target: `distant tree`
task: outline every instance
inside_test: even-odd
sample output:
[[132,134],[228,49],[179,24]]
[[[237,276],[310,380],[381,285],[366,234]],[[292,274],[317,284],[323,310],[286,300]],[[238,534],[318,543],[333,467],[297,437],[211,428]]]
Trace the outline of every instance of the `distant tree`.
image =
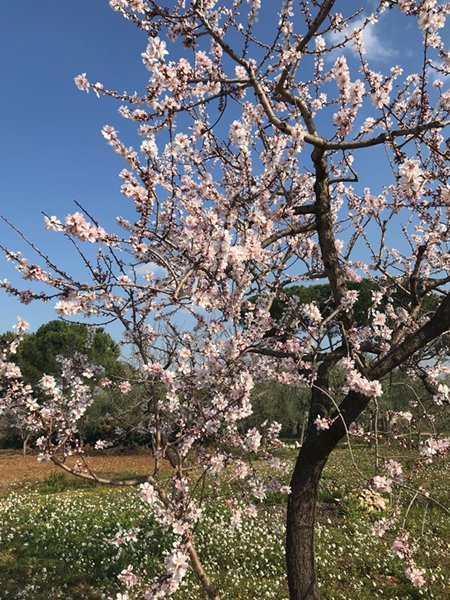
[[252,395],[253,397],[253,414],[245,421],[245,425],[249,427],[259,427],[265,420],[270,422],[277,421],[281,426],[280,434],[285,437],[301,437],[303,426],[306,426],[307,416],[307,411],[309,400],[309,390],[288,385],[284,385],[274,382],[267,382],[256,385]]
[[[129,370],[120,359],[120,348],[110,335],[101,328],[96,328],[92,340],[88,345],[89,328],[83,324],[57,320],[53,320],[41,326],[35,333],[26,334],[14,353],[8,358],[20,368],[24,382],[35,388],[44,375],[50,375],[58,379],[61,369],[59,358],[71,358],[77,353],[87,356],[90,363],[102,367],[105,376],[120,380],[129,375]],[[101,406],[86,415],[82,432],[90,440],[94,434],[98,437],[108,438],[114,431],[115,416],[123,402],[123,395],[117,390],[102,390],[101,395]],[[25,455],[27,445],[30,440],[30,434],[23,421],[17,421],[12,415],[4,415],[0,429],[0,443],[7,447],[22,445]],[[13,332],[8,331],[0,335],[0,350],[8,346],[16,336]]]
[[[313,303],[317,306],[324,317],[328,317],[337,309],[330,283],[310,285],[295,285],[285,288],[279,293],[275,297],[270,308],[270,316],[285,328],[294,323],[296,327],[301,328],[308,324],[308,318],[303,314],[305,305]],[[356,300],[353,306],[355,323],[359,326],[365,326],[370,324],[370,313],[373,301],[373,293],[381,291],[380,285],[377,280],[363,279],[355,282],[347,281],[346,286],[349,291],[356,292]],[[399,285],[392,293],[390,298],[384,297],[380,302],[380,309],[385,309],[389,301],[395,309],[409,310],[410,295]],[[434,293],[428,293],[423,298],[419,313],[420,317],[435,313],[441,299]],[[444,335],[435,342],[434,348],[445,349],[446,353],[450,351],[450,336]],[[335,320],[330,318],[329,335],[337,333]]]
[[[69,358],[76,353],[85,353],[88,335],[88,326],[81,324],[57,320],[53,320],[43,325],[34,333],[26,335],[17,349],[17,353],[13,359],[20,368],[25,382],[35,386],[44,374],[57,376],[60,371],[59,356]],[[96,328],[92,344],[88,346],[87,355],[89,361],[104,368],[106,375],[119,374],[122,367],[119,360],[120,354],[120,348],[110,335],[101,328]],[[4,336],[9,337],[12,333],[8,332]]]
[[[271,317],[278,321],[283,319],[284,315],[288,313],[292,318],[292,314],[288,307],[289,299],[297,301],[299,306],[315,302],[321,309],[322,313],[331,314],[332,310],[336,308],[330,284],[316,284],[307,286],[299,285],[295,285],[284,289],[282,293],[277,295],[271,307]],[[361,325],[368,322],[368,317],[372,299],[372,292],[376,290],[377,286],[376,282],[366,279],[359,282],[347,282],[347,286],[349,290],[358,292],[357,300],[354,306],[355,320]]]

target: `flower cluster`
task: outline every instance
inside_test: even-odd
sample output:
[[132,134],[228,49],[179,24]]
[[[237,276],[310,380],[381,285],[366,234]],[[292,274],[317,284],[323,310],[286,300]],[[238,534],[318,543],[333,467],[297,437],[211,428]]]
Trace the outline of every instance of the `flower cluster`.
[[423,570],[417,567],[412,557],[414,549],[409,542],[408,537],[408,532],[402,531],[400,535],[393,543],[390,550],[392,555],[404,561],[405,567],[405,576],[410,580],[414,587],[419,588],[423,587],[426,583]]
[[381,385],[379,381],[371,381],[366,378],[356,369],[354,360],[346,358],[341,361],[343,366],[347,371],[347,384],[351,390],[369,397],[380,397],[383,393]]
[[441,457],[446,455],[450,450],[450,438],[434,438],[430,437],[421,444],[420,451],[420,456],[430,463],[434,457]]
[[349,70],[345,56],[341,56],[336,61],[331,72],[340,91],[339,101],[342,107],[333,115],[333,120],[338,130],[339,136],[344,137],[350,133],[358,111],[361,107],[363,98],[365,94],[365,86],[363,81],[357,80],[352,83],[350,77]]
[[314,421],[314,426],[315,424],[317,430],[320,431],[329,429],[333,422],[333,420],[328,418],[320,417],[320,415],[318,415],[316,419]]
[[74,235],[83,241],[88,241],[92,243],[105,240],[106,234],[105,230],[101,227],[97,227],[86,221],[84,217],[81,213],[77,212],[66,217],[65,228],[66,231]]
[[399,167],[398,171],[399,177],[398,184],[400,192],[404,194],[406,198],[412,200],[419,199],[423,193],[425,181],[423,172],[417,159],[406,159]]

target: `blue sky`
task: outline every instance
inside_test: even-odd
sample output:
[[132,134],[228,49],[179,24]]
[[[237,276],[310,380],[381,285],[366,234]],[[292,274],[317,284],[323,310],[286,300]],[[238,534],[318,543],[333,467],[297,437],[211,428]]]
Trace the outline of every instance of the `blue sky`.
[[[101,127],[113,119],[117,122],[114,103],[78,92],[72,77],[86,70],[94,80],[98,79],[121,89],[134,89],[146,81],[140,55],[146,44],[145,36],[111,10],[105,0],[26,0],[20,3],[3,2],[0,9],[1,35],[0,65],[3,78],[1,140],[0,212],[13,222],[35,242],[60,259],[68,258],[61,255],[61,237],[44,231],[41,211],[61,216],[74,211],[73,200],[82,202],[101,218],[120,214],[123,210],[124,199],[120,194],[117,174],[123,166],[121,160],[108,148],[100,134]],[[19,313],[30,321],[33,328],[55,316],[51,309],[35,303],[26,307],[1,294],[0,331],[9,328]],[[0,227],[0,236],[3,244],[13,249],[24,249],[21,242],[3,223]],[[2,260],[0,264],[0,278],[11,277],[11,267]]]
[[[110,88],[129,91],[142,90],[147,78],[140,56],[146,45],[145,35],[110,9],[106,0],[22,0],[18,2],[2,2],[0,8],[0,64],[2,75],[0,160],[0,212],[15,224],[32,240],[68,267],[73,263],[69,250],[61,246],[61,237],[43,230],[41,211],[61,217],[75,210],[73,200],[79,201],[101,220],[109,222],[117,215],[124,213],[126,200],[120,195],[118,173],[123,166],[122,161],[108,148],[100,134],[101,127],[108,122],[114,124],[123,132],[125,125],[116,112],[117,103],[78,92],[73,82],[73,76],[86,71],[91,81],[100,81]],[[414,59],[419,42],[418,34],[390,12],[369,36],[369,56],[381,71],[393,61],[407,65]],[[1,293],[0,332],[10,328],[18,313],[29,321],[33,329],[55,317],[51,307],[34,304],[25,307]],[[384,176],[373,151],[358,163],[366,173],[365,185],[381,186]],[[25,255],[31,257],[19,238],[4,225],[0,224],[1,243],[14,250],[23,250]],[[15,277],[11,265],[0,260],[0,279]],[[358,4],[351,0],[342,3],[343,8]]]

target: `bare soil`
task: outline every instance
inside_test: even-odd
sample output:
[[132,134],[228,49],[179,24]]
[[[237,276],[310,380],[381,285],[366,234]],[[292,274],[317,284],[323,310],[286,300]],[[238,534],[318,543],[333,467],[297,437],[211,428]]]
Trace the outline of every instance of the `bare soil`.
[[[61,469],[50,462],[45,464],[38,463],[36,454],[29,453],[24,457],[20,451],[14,450],[0,450],[0,491],[18,483],[37,482],[44,480],[53,472],[61,472]],[[145,475],[151,472],[152,466],[152,458],[149,452],[140,451],[134,454],[112,455],[100,455],[89,457],[89,466],[100,476],[111,477],[116,476]],[[76,462],[76,457],[68,457],[67,464],[72,465]]]

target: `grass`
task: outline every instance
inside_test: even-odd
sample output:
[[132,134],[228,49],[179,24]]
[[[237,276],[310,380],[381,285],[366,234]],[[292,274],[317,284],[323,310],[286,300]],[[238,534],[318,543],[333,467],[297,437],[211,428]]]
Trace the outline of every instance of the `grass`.
[[[154,524],[150,508],[142,503],[134,490],[107,488],[72,479],[59,472],[51,472],[43,482],[13,487],[0,498],[0,600],[26,599],[33,600],[89,600],[113,597],[121,589],[116,575],[131,563],[137,573],[157,574],[162,565],[165,552],[173,541]],[[373,600],[377,598],[392,600],[439,599],[449,598],[450,562],[450,529],[448,516],[440,506],[420,496],[413,505],[407,517],[407,525],[412,537],[419,542],[415,557],[417,564],[424,569],[428,587],[417,591],[405,578],[401,561],[390,556],[389,548],[394,538],[395,532],[380,540],[371,535],[372,523],[384,513],[369,512],[354,499],[373,472],[374,457],[371,451],[361,447],[354,450],[359,472],[354,468],[348,448],[340,448],[335,452],[325,470],[320,491],[317,532],[317,561],[323,600]],[[226,506],[218,501],[209,503],[201,523],[196,530],[196,544],[206,567],[221,590],[224,600],[287,599],[283,550],[284,542],[283,525],[286,497],[272,492],[258,507],[258,517],[244,519],[241,528],[230,527],[230,515]],[[442,504],[447,503],[449,460],[438,460],[424,470],[415,473],[409,485],[423,485]],[[278,461],[270,467],[287,482],[296,451],[284,449],[278,453]],[[203,596],[192,574],[184,580],[175,600],[201,600]],[[109,541],[119,530],[140,528],[137,543],[115,547]],[[402,525],[403,516],[413,494],[409,489],[402,489],[398,501],[399,516],[394,524],[397,529]],[[411,460],[407,449],[394,448],[407,461]],[[382,447],[379,452],[388,454],[392,449]],[[128,462],[123,469],[129,473],[132,468]]]

